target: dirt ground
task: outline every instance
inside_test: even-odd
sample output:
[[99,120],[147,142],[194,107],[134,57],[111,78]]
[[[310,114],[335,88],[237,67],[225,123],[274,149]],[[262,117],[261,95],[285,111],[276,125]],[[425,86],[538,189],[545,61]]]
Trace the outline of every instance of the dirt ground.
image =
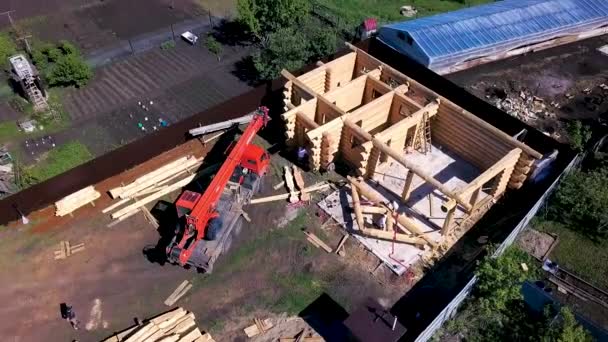
[[[346,257],[326,253],[309,244],[301,230],[306,227],[331,246],[336,246],[342,235],[341,230],[322,216],[314,201],[321,197],[315,194],[311,203],[293,206],[281,201],[255,205],[246,208],[253,222],[246,223],[227,255],[221,257],[211,275],[203,275],[168,264],[161,265],[150,261],[143,255],[143,250],[158,243],[159,235],[142,216],[137,215],[111,228],[105,227],[111,220],[99,211],[112,202],[105,193],[93,206],[81,208],[73,217],[55,218],[51,207],[30,215],[32,223],[27,226],[11,226],[0,232],[1,261],[0,282],[5,284],[0,292],[0,298],[5,304],[0,310],[0,335],[11,337],[11,341],[69,340],[94,341],[131,326],[135,317],[143,319],[168,309],[161,303],[184,279],[193,282],[193,289],[176,304],[194,312],[201,329],[210,331],[217,341],[232,341],[247,340],[241,329],[251,324],[253,317],[277,318],[295,315],[324,293],[349,310],[370,296],[390,306],[404,293],[409,285],[385,268],[380,268],[372,274],[379,261],[350,238],[345,245]],[[180,156],[192,153],[203,156],[207,150],[194,140],[133,169],[95,185],[101,192],[134,178]],[[275,153],[270,174],[265,177],[261,195],[283,193],[284,189],[274,190],[272,186],[280,181],[280,171],[286,160]],[[56,261],[51,257],[62,240],[69,240],[72,244],[84,242],[87,249],[64,260]],[[75,331],[60,317],[59,305],[64,302],[72,305],[81,323],[81,330]],[[306,173],[305,177],[308,184],[319,181],[320,175]],[[281,331],[288,337],[292,337],[292,330]],[[162,199],[171,202],[175,195]],[[14,324],[16,316],[21,318],[19,324]]]
[[563,141],[565,122],[574,119],[592,121],[600,118],[607,119],[608,105],[608,90],[600,85],[608,83],[608,70],[605,66],[608,61],[608,57],[596,49],[608,43],[608,34],[557,47],[479,66],[447,76],[447,78],[460,85],[473,94],[493,104],[508,98],[511,102],[520,101],[520,95],[531,99],[534,95],[541,101],[538,115],[519,117],[529,124]]
[[533,229],[525,229],[518,237],[517,243],[522,249],[538,259],[543,259],[547,254],[555,242],[555,237],[543,232],[538,231]]
[[[35,40],[46,41],[55,41],[66,39],[78,44],[85,52],[109,45],[123,39],[130,39],[136,36],[163,28],[170,30],[170,26],[188,19],[207,16],[208,12],[204,8],[204,2],[192,0],[131,0],[127,1],[115,0],[75,0],[63,1],[19,0],[0,5],[0,11],[14,10],[12,17],[17,23],[21,29],[31,34]],[[9,26],[8,18],[3,15],[0,19],[0,28]]]

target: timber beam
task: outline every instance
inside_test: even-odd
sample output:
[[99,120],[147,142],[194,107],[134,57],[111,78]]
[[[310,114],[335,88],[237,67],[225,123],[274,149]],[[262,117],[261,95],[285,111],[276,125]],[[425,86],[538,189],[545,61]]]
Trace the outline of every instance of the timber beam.
[[427,182],[447,196],[454,199],[465,208],[469,210],[472,208],[470,204],[457,193],[449,189],[431,175],[429,175],[417,166],[410,163],[400,152],[393,149],[381,140],[373,136],[348,119],[344,120],[344,124],[354,132],[368,141],[372,141],[373,145],[381,151],[391,157]]
[[471,195],[478,189],[486,183],[506,169],[514,167],[520,157],[522,150],[518,148],[515,148],[497,162],[468,184],[465,188],[458,192],[460,196],[467,197]]
[[[384,199],[378,192],[362,181],[350,176],[347,177],[351,184],[351,187],[356,187],[359,193],[364,196],[369,200],[382,206],[388,209],[388,207],[383,203]],[[394,215],[397,222],[414,235],[423,239],[429,244],[435,248],[438,244],[432,239],[426,235],[424,233],[417,225],[413,220],[404,215]]]

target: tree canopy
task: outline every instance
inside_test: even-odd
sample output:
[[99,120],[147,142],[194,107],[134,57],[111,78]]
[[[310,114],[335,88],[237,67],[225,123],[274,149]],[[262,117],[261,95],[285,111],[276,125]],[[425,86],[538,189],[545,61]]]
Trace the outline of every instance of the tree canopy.
[[7,33],[0,33],[0,60],[3,60],[0,64],[3,66],[8,64],[8,58],[13,55],[17,53],[17,48],[14,42],[11,38]]
[[477,289],[477,294],[481,300],[481,306],[486,312],[505,311],[510,303],[517,300],[521,300],[522,296],[520,291],[521,285],[525,280],[532,279],[535,273],[530,270],[527,272],[522,269],[521,262],[530,262],[530,257],[524,252],[516,248],[509,248],[502,256],[495,258],[488,256],[479,264],[476,270],[476,275],[478,276]]
[[50,86],[74,86],[81,87],[87,84],[93,75],[93,71],[86,63],[77,47],[67,41],[61,41],[56,45],[47,43],[35,48],[32,52],[32,60],[41,73],[45,78]]
[[553,196],[550,207],[550,214],[556,220],[565,223],[572,229],[579,231],[584,234],[593,239],[605,237],[608,235],[608,169],[600,168],[601,169],[591,170],[586,172],[577,170],[566,176]]
[[310,2],[306,0],[237,0],[238,19],[249,31],[252,34],[260,39],[266,35],[279,29],[292,26],[308,16],[310,11]]
[[260,78],[265,80],[272,79],[278,76],[282,68],[291,70],[295,70],[303,67],[311,55],[306,37],[300,32],[289,27],[280,29],[276,32],[269,35],[266,47],[257,52],[253,56],[253,62]]

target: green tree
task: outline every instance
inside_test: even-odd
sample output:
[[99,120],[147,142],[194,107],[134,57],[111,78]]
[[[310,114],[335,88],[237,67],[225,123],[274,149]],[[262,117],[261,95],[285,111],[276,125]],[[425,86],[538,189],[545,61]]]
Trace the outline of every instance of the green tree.
[[13,55],[17,53],[17,48],[14,42],[10,36],[6,33],[0,33],[0,61],[1,59],[0,65],[4,66],[8,64],[8,58]]
[[542,338],[542,342],[591,342],[594,340],[591,336],[583,327],[579,325],[570,309],[566,307],[562,307],[560,314],[560,320],[549,328],[547,333]]
[[567,127],[568,137],[569,135],[570,144],[574,149],[580,152],[584,150],[585,146],[591,137],[591,131],[589,127],[585,125],[584,126],[580,120],[574,120],[569,123]]
[[565,177],[551,200],[550,211],[552,218],[568,225],[571,229],[575,229],[592,238],[606,237],[608,233],[608,169],[597,169],[589,172],[579,171],[574,171]]
[[80,51],[71,43],[65,40],[61,40],[59,45],[59,49],[61,50],[63,54],[68,55],[79,55]]
[[63,52],[59,48],[53,47],[55,48],[48,49],[46,53],[47,57],[49,62],[54,63],[56,62],[64,56]]
[[268,80],[276,78],[280,73],[283,68],[290,70],[296,70],[304,66],[311,56],[306,38],[301,32],[290,27],[279,29],[277,32],[269,34],[266,47],[253,55],[253,60],[254,66],[261,80]]
[[481,309],[486,313],[498,313],[507,311],[508,306],[516,301],[520,301],[522,297],[520,290],[522,282],[532,278],[535,274],[532,268],[527,272],[523,270],[521,263],[526,263],[532,265],[530,258],[527,254],[519,249],[513,247],[508,249],[499,258],[494,258],[489,255],[478,265],[475,272],[478,277],[478,280],[476,289],[480,302]]
[[320,59],[334,53],[338,45],[338,35],[333,29],[317,25],[309,20],[306,24],[309,46],[308,48],[313,59]]
[[206,43],[207,49],[217,57],[218,61],[220,60],[222,51],[223,51],[222,45],[211,35],[208,35]]
[[260,39],[270,32],[274,32],[281,28],[290,27],[308,17],[311,7],[310,2],[306,0],[237,0],[238,20],[248,29],[250,33]]
[[91,68],[89,67],[81,56],[72,54],[73,55],[65,55],[59,59],[56,63],[52,65],[46,75],[46,78],[50,86],[69,86],[73,85],[79,87],[86,85],[93,75]]
[[44,71],[48,66],[48,59],[47,55],[42,52],[41,50],[36,49],[32,51],[32,61],[36,67],[37,67],[40,72],[44,73]]

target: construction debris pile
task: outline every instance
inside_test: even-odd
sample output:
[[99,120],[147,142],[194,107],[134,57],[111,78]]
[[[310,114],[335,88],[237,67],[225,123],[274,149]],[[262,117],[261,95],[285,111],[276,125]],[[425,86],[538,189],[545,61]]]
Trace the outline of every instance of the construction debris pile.
[[195,315],[180,307],[173,310],[146,321],[142,324],[134,326],[130,328],[103,340],[103,342],[153,342],[157,341],[168,342],[215,342],[210,334],[201,332],[197,326],[195,320]]
[[525,122],[535,121],[539,119],[554,119],[557,117],[552,108],[560,108],[560,105],[554,101],[547,105],[542,98],[532,95],[526,90],[520,90],[519,93],[507,93],[504,89],[494,88],[488,89],[486,97],[488,99],[498,108],[519,119]]

